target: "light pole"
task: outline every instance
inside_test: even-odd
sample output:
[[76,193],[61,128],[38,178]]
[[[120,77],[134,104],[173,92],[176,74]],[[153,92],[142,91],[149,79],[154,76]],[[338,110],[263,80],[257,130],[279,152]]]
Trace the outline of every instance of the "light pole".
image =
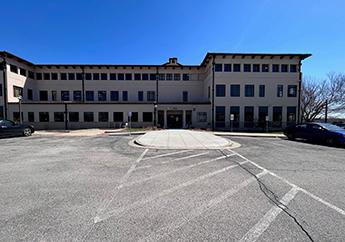
[[21,109],[22,96],[20,95],[17,97],[19,102],[18,101],[19,108],[18,106],[19,110],[19,120],[20,124],[22,124],[22,120]]

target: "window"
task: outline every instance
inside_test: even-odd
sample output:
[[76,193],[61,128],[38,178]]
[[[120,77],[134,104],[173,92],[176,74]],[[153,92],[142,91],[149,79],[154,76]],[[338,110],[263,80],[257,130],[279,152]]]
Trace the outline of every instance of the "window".
[[159,79],[160,80],[165,80],[165,74],[160,74],[158,75]]
[[33,90],[32,89],[28,89],[27,92],[27,99],[29,100],[33,100]]
[[259,85],[259,97],[265,97],[265,85]]
[[119,92],[117,91],[110,91],[110,97],[111,101],[119,101]]
[[61,101],[69,101],[70,99],[69,95],[69,91],[61,91]]
[[294,106],[289,106],[291,107],[287,107],[287,121],[289,124],[294,123],[295,123],[296,119],[296,107]]
[[131,122],[138,122],[138,112],[132,112],[132,116],[130,118]]
[[86,101],[94,101],[94,91],[86,91]]
[[254,85],[245,85],[245,97],[254,97]]
[[216,85],[216,96],[219,97],[225,97],[226,93],[225,88],[226,90],[226,85]]
[[82,92],[78,90],[77,91],[73,91],[73,101],[81,101],[82,99]]
[[197,122],[207,122],[207,112],[197,112]]
[[288,65],[286,64],[282,64],[281,67],[281,72],[288,72]]
[[106,101],[107,99],[107,92],[105,91],[98,91],[98,101]]
[[13,121],[16,122],[20,122],[20,117],[19,112],[13,112]]
[[188,91],[183,91],[183,96],[182,94],[183,98],[182,96],[183,102],[188,102]]
[[10,71],[14,73],[17,73],[18,75],[18,67],[14,65],[10,64]]
[[32,79],[35,79],[35,76],[34,72],[30,71],[28,71],[28,77]]
[[244,127],[249,128],[253,127],[254,121],[254,107],[250,106],[245,106],[244,115]]
[[223,106],[216,106],[216,127],[225,127],[225,107]]
[[233,97],[240,97],[240,85],[238,84],[233,84],[231,85],[230,86],[230,96]]
[[277,64],[273,64],[272,67],[272,72],[279,72],[279,65]]
[[73,73],[68,73],[68,80],[72,80],[71,81],[75,80],[75,74]]
[[143,73],[142,76],[142,80],[149,80],[149,75],[147,73]]
[[92,112],[84,112],[84,122],[94,122],[94,113]]
[[268,116],[268,107],[266,106],[260,106],[258,110],[258,119],[260,127],[266,127],[266,116]]
[[182,78],[184,81],[188,81],[190,78],[189,74],[184,74],[183,73]]
[[49,122],[49,112],[39,112],[39,122]]
[[233,71],[236,72],[241,72],[241,64],[234,64],[233,67]]
[[297,72],[297,65],[293,64],[291,65],[290,66],[290,72]]
[[118,73],[118,80],[124,80],[124,75],[125,77],[124,73]]
[[50,80],[50,73],[43,73],[43,79],[46,80]]
[[297,85],[288,85],[288,91],[287,96],[290,97],[296,97],[297,95]]
[[108,74],[106,73],[101,73],[101,80],[108,80]]
[[39,97],[40,101],[48,101],[48,91],[43,90],[39,92]]
[[126,73],[125,75],[125,79],[128,80],[132,80],[132,74],[130,73]]
[[147,91],[147,101],[155,101],[155,91]]
[[215,64],[215,72],[222,72],[222,64]]
[[134,80],[141,80],[141,74],[139,73],[135,73],[134,76]]
[[34,112],[28,112],[28,122],[35,122],[34,116]]
[[210,99],[210,86],[208,86],[207,92],[208,96],[208,99]]
[[54,112],[54,122],[64,122],[65,120],[64,116],[66,115],[62,112]]
[[[63,80],[67,80],[67,73],[60,73],[60,79]],[[37,79],[37,75],[36,73],[36,77]]]
[[36,73],[36,80],[42,80],[43,78],[42,77],[42,73]]
[[265,72],[269,72],[269,65],[267,64],[262,64],[262,70],[260,71]]
[[52,92],[51,90],[52,97],[52,101],[57,101],[57,91],[53,90]]
[[21,68],[20,69],[20,75],[25,76],[27,75],[27,71],[25,69]]
[[152,73],[150,75],[150,80],[156,80],[156,74]]
[[0,106],[0,119],[3,119],[4,117],[4,111],[3,106]]
[[276,106],[274,107],[273,108],[272,126],[276,127],[280,127],[282,122],[282,107]]
[[3,96],[3,88],[1,83],[0,86],[0,96]]
[[93,73],[93,80],[99,80],[100,78],[100,74],[98,73]]
[[79,122],[79,112],[69,112],[69,121],[72,122]]
[[143,122],[152,122],[153,120],[153,113],[151,112],[143,112]]
[[108,122],[109,120],[109,113],[107,112],[99,112],[98,115],[98,121],[101,122]]
[[23,88],[17,86],[13,86],[13,95],[14,97],[18,97],[23,95]]
[[114,73],[110,73],[110,80],[116,80],[116,74]]
[[277,97],[283,97],[283,85],[278,85],[277,88]]
[[240,107],[238,106],[231,106],[230,109],[230,116],[231,114],[235,117],[234,118],[232,121],[233,128],[234,127],[239,127],[240,117]]
[[251,64],[244,64],[244,72],[251,72]]
[[114,112],[113,114],[113,118],[114,122],[123,122],[123,115],[124,117],[123,112]]
[[76,73],[76,80],[83,80],[83,73]]
[[181,75],[179,73],[175,73],[174,76],[174,80],[177,81],[181,80]]
[[169,73],[167,74],[166,75],[166,80],[173,80],[173,74]]
[[231,64],[224,64],[224,72],[231,72]]
[[258,64],[253,64],[253,72],[260,72],[260,65]]
[[92,74],[90,73],[85,73],[85,80],[92,80]]
[[58,74],[56,73],[51,73],[51,79],[54,80],[58,80]]
[[122,91],[122,101],[128,101],[128,91]]
[[144,96],[143,91],[138,91],[138,101],[143,101],[144,97],[142,96]]

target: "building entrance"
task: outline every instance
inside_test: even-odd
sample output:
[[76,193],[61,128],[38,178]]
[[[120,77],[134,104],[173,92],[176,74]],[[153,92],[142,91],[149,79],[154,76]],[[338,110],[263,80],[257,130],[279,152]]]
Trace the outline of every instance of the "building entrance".
[[183,111],[167,111],[167,127],[171,129],[178,129],[183,128]]

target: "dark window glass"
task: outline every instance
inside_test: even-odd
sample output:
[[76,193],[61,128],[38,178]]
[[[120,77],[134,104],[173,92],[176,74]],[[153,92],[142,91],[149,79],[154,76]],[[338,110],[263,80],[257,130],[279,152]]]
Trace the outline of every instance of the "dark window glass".
[[3,87],[1,83],[0,86],[0,96],[3,96]]
[[39,112],[39,122],[49,122],[49,112]]
[[27,92],[27,99],[29,100],[33,100],[33,90],[32,89],[28,89]]
[[107,112],[99,112],[98,115],[98,121],[101,122],[108,122],[109,120],[109,113]]
[[10,63],[10,71],[14,73],[17,73],[18,75],[18,67],[14,65],[11,65]]
[[259,97],[265,97],[265,85],[260,85],[259,88]]
[[28,122],[35,122],[34,116],[34,112],[28,112]]
[[105,91],[98,91],[98,101],[106,101],[107,99],[107,92]]
[[28,71],[28,77],[32,79],[35,79],[35,76],[34,72],[30,71]]
[[[67,80],[67,73],[60,73],[60,79],[63,80]],[[36,75],[36,77],[37,77],[37,76]]]
[[223,106],[216,106],[216,116],[215,114],[216,122],[216,127],[221,127],[219,128],[225,127],[225,107]]
[[119,92],[117,91],[111,91],[110,93],[110,97],[111,101],[119,101]]
[[124,74],[122,73],[118,73],[118,80],[124,80]]
[[131,122],[138,122],[138,112],[132,112],[132,116],[130,118]]
[[188,102],[188,91],[183,91],[183,102]]
[[143,91],[138,91],[138,101],[143,101],[144,97]]
[[254,97],[254,85],[245,85],[245,97]]
[[25,69],[21,68],[20,69],[20,75],[25,76],[27,75],[27,71]]
[[152,122],[153,120],[153,113],[151,112],[143,112],[143,122]]
[[240,107],[238,106],[231,106],[230,109],[230,115],[233,114],[234,116],[234,120],[233,118],[232,122],[233,127],[239,127],[240,117]]
[[122,91],[122,101],[128,101],[128,91]]
[[86,101],[94,101],[94,91],[86,91]]
[[244,113],[244,123],[245,121],[244,125],[245,127],[249,128],[253,127],[254,121],[254,107],[250,106],[245,106]]
[[123,122],[123,116],[124,118],[123,112],[114,112],[113,114],[113,118],[114,122]]
[[54,80],[58,80],[58,74],[56,73],[51,73],[51,79]]
[[65,120],[65,114],[62,112],[55,112],[54,115],[54,122],[64,122]]
[[3,119],[4,117],[4,110],[3,106],[0,106],[0,119]]
[[125,75],[125,79],[128,80],[132,80],[132,74],[130,73],[126,73]]
[[108,80],[108,74],[106,73],[101,73],[101,80]]
[[181,74],[177,73],[174,73],[174,80],[177,81],[181,80]]
[[183,73],[182,78],[184,81],[188,81],[190,78],[189,74],[184,74]]
[[81,101],[82,99],[82,92],[78,90],[77,91],[73,91],[73,100],[76,101]]
[[36,73],[36,80],[42,80],[42,73]]
[[173,74],[171,73],[167,73],[166,76],[166,80],[173,80]]
[[297,95],[297,85],[288,85],[288,91],[287,96],[290,97],[296,97]]
[[233,71],[236,72],[241,72],[241,64],[234,64],[233,67]]
[[258,64],[253,64],[253,72],[260,72],[260,65]]
[[50,73],[43,73],[43,76],[44,80],[50,80]]
[[155,91],[147,91],[147,101],[155,101]]
[[20,122],[20,119],[19,112],[13,112],[13,121],[16,122]]
[[244,64],[244,72],[251,72],[251,64]]
[[267,64],[262,64],[262,72],[269,72],[269,65]]
[[231,64],[224,64],[224,72],[231,72]]
[[282,118],[282,107],[276,106],[277,107],[273,107],[273,114],[272,121],[273,121],[272,125],[275,126],[279,126],[277,127],[281,126]]
[[24,96],[23,95],[23,88],[22,87],[14,86],[13,87],[13,93],[14,97]]
[[165,80],[165,74],[160,74],[158,75],[159,79],[160,80]]
[[92,74],[90,73],[85,73],[85,80],[92,80]]
[[58,91],[54,90],[51,92],[52,96],[52,101],[57,101],[57,92]]
[[230,87],[230,93],[231,97],[240,97],[240,85],[238,84],[232,84]]
[[226,85],[216,85],[216,96],[219,97],[225,97],[226,93],[225,88],[226,90]]
[[297,72],[297,65],[293,64],[291,65],[290,66],[290,72]]
[[288,124],[290,124],[295,123],[296,119],[296,107],[294,106],[289,106],[291,107],[287,107],[287,120]]
[[61,101],[69,101],[70,100],[69,91],[61,91]]
[[93,80],[99,80],[100,78],[100,74],[98,73],[93,73]]
[[135,73],[134,76],[134,80],[141,80],[141,74],[139,73]]
[[277,64],[273,64],[272,67],[272,72],[279,72],[279,65]]
[[215,64],[215,72],[222,72],[222,64]]
[[76,73],[76,80],[82,80],[83,78],[83,73]]
[[69,112],[69,121],[72,122],[79,122],[79,112]]
[[277,88],[277,97],[283,97],[283,85],[278,85]]
[[151,73],[150,76],[150,80],[156,80],[156,74],[155,73]]
[[92,112],[84,112],[84,122],[94,122],[94,113]]
[[282,64],[281,67],[281,72],[288,72],[288,65],[286,64]]
[[142,76],[142,80],[148,80],[149,79],[149,75],[147,73],[143,73]]
[[259,125],[261,128],[265,128],[266,126],[266,118],[268,115],[268,107],[266,106],[260,106],[258,109],[258,119]]
[[110,73],[110,80],[116,80],[116,73]]
[[40,101],[48,101],[48,91],[42,90],[44,91],[40,91],[39,93],[39,97]]

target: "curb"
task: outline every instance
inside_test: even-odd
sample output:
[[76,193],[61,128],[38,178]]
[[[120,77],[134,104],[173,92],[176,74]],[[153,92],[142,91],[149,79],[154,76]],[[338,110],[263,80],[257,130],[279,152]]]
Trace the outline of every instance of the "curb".
[[283,134],[269,134],[251,133],[223,133],[215,132],[212,134],[219,136],[225,136],[242,137],[251,137],[268,138],[283,138],[287,137]]

